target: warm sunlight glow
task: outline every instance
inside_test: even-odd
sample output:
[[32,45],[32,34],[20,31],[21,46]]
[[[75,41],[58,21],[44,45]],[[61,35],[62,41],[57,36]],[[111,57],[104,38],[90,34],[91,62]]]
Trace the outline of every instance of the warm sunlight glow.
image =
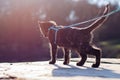
[[119,8],[120,6],[119,2],[120,4],[120,0],[89,0],[87,1],[91,4],[95,4],[99,6],[100,7],[109,3],[113,5],[118,5]]
[[[54,21],[59,25],[65,25],[65,26],[85,21],[94,18],[99,17],[104,9],[104,5],[109,1],[111,5],[109,6],[111,7],[110,12],[118,6],[120,7],[120,0],[0,0],[0,60],[1,62],[8,61],[25,61],[44,60],[48,60],[50,59],[49,50],[48,40],[45,38],[41,37],[42,34],[39,30],[38,20],[39,21]],[[120,26],[119,22],[120,22],[119,18],[120,16],[118,11],[117,13],[110,17],[103,26],[103,27],[99,29],[101,31],[96,31],[95,36],[96,34],[97,38],[96,40],[103,41],[101,40],[106,40],[105,42],[111,41],[110,43],[111,44],[104,45],[104,43],[102,46],[107,49],[103,52],[107,54],[103,55],[105,57],[119,57],[119,54],[114,55],[115,53],[119,53],[119,47],[114,47],[117,49],[113,50],[113,45],[114,46],[117,46],[112,44],[111,45],[112,41],[111,40],[115,40],[116,41],[112,43],[119,43],[120,42],[119,38],[120,38],[118,35],[120,34]],[[85,27],[91,24],[92,23],[88,23],[80,26],[81,27]],[[109,46],[109,50],[108,47],[104,47],[108,45]],[[98,43],[99,45],[102,43]],[[108,55],[110,56],[105,56]]]

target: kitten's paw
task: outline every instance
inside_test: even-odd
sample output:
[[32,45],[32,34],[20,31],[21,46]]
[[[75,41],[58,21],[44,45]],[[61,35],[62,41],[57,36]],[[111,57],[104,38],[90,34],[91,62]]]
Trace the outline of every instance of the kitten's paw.
[[94,68],[98,68],[99,66],[99,64],[93,64],[92,67]]
[[49,64],[55,64],[55,61],[50,61]]
[[69,62],[65,62],[62,64],[67,65],[69,64]]
[[79,62],[75,65],[79,66],[83,66],[84,64],[80,62]]

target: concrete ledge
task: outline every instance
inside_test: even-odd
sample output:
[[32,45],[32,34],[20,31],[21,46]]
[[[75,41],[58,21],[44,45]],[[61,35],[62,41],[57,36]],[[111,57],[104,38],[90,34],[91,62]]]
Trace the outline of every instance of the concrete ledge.
[[120,59],[102,59],[102,62],[100,68],[91,68],[92,62],[93,64],[94,59],[89,58],[83,67],[77,66],[76,65],[76,61],[78,61],[78,59],[72,59],[69,65],[63,65],[63,61],[59,59],[55,65],[50,65],[49,66],[48,61],[36,62],[30,62],[14,63],[0,63],[0,80],[120,80]]

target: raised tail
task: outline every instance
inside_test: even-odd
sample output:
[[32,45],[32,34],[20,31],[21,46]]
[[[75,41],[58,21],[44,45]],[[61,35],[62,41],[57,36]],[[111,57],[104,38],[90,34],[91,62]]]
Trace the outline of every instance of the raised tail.
[[106,6],[102,16],[104,17],[102,17],[98,19],[90,25],[88,25],[90,26],[86,29],[90,32],[94,30],[103,24],[104,22],[107,18],[108,17],[103,15],[105,15],[108,14],[109,10],[109,6],[110,8],[109,4],[107,5]]

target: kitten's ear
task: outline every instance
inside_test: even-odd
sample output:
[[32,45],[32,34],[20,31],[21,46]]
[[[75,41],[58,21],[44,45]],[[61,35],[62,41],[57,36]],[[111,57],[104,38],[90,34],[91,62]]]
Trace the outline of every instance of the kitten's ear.
[[38,21],[39,26],[41,23],[41,21]]
[[38,21],[38,25],[41,26],[42,23],[45,23],[42,21]]
[[38,21],[38,25],[40,26],[40,21]]

